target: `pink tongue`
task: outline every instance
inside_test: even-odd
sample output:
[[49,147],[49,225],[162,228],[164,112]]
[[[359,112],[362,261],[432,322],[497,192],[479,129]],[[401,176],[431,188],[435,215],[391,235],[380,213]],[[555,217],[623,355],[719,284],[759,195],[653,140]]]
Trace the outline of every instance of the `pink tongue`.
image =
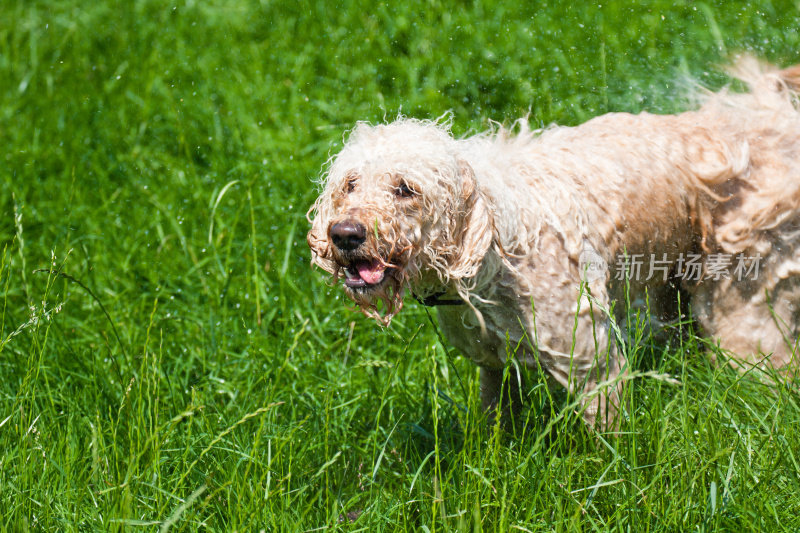
[[371,262],[364,262],[356,265],[357,270],[361,278],[368,284],[375,284],[381,281],[383,278],[385,267],[378,261],[373,261]]

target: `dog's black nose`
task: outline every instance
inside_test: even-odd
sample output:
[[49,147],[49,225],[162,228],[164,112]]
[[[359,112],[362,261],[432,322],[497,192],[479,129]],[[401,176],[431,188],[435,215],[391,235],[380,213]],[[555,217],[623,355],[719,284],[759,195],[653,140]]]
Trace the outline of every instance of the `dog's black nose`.
[[351,221],[344,221],[333,225],[330,229],[330,236],[334,245],[341,250],[348,251],[354,250],[366,241],[366,228],[361,224]]

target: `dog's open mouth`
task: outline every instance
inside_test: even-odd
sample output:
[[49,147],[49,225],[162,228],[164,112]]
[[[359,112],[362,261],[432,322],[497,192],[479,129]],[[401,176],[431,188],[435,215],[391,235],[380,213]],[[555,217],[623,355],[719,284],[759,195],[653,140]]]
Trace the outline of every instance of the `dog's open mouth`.
[[387,272],[387,266],[381,261],[377,259],[359,260],[354,261],[349,265],[344,267],[345,277],[344,284],[351,288],[367,288],[379,285],[385,279]]

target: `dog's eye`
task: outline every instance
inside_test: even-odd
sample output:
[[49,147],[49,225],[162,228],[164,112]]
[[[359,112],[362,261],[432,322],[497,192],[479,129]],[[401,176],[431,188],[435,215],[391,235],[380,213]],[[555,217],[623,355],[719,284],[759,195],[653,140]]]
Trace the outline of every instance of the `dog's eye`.
[[345,193],[352,193],[355,188],[356,184],[356,180],[355,178],[351,178],[346,181],[345,188]]
[[403,198],[409,198],[415,195],[416,193],[407,183],[401,182],[394,190],[396,196]]

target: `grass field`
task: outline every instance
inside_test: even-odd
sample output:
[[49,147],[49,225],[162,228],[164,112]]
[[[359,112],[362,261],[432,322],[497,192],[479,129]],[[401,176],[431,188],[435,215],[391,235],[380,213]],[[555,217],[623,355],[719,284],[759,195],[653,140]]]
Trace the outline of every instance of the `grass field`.
[[296,530],[409,531],[798,531],[800,527],[800,399],[797,384],[765,385],[760,379],[709,363],[709,347],[691,333],[691,323],[666,345],[634,333],[627,346],[640,373],[673,375],[680,385],[642,375],[627,388],[635,406],[618,433],[591,436],[567,411],[553,410],[541,386],[531,389],[529,422],[513,437],[481,418],[476,367],[440,343],[426,312],[412,301],[387,330],[355,313],[321,273],[309,270],[305,212],[316,194],[313,181],[355,120],[379,121],[401,112],[427,119],[452,110],[457,135],[485,128],[488,119],[508,122],[530,111],[533,124],[575,124],[606,111],[674,111],[682,108],[681,81],[687,74],[714,88],[727,82],[716,67],[741,49],[784,65],[800,62],[800,8],[795,1],[683,1],[497,4],[420,2],[380,3],[273,2],[266,0],[153,1],[1,0],[0,5],[0,284],[0,531],[292,531]]

